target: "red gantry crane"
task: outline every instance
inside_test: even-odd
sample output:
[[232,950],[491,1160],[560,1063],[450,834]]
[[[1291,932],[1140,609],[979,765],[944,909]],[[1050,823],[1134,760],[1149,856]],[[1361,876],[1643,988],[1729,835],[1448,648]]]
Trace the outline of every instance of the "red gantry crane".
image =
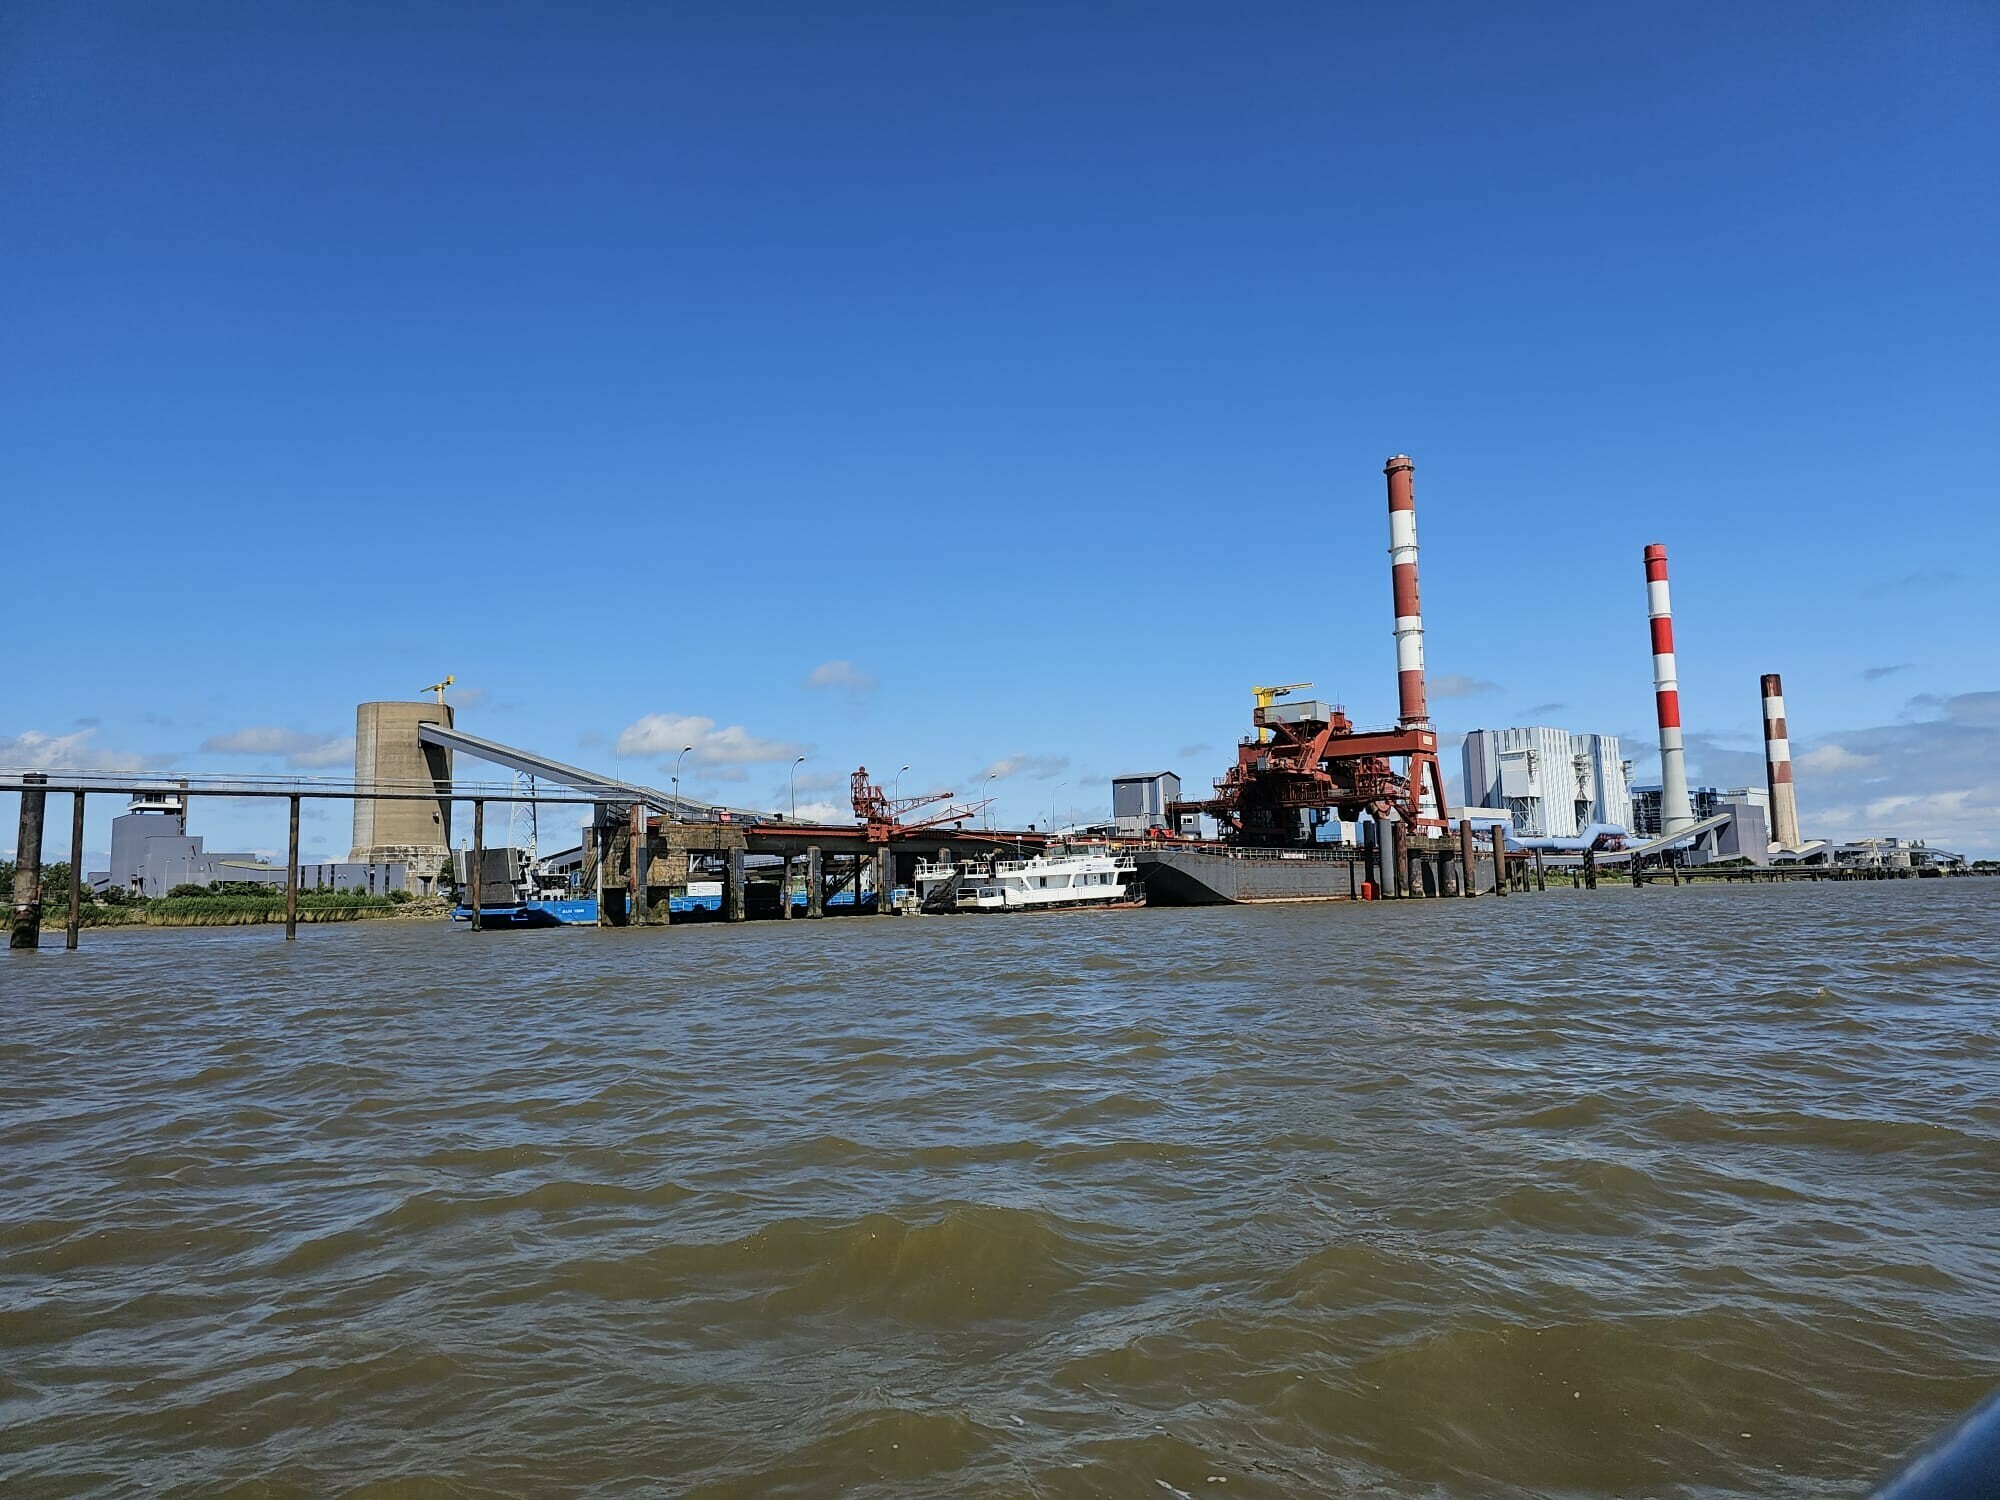
[[[979,817],[990,804],[992,799],[966,804],[953,804],[954,791],[891,800],[878,785],[870,783],[865,765],[851,774],[851,792],[854,815],[866,824],[866,839],[871,843],[887,843],[894,835],[905,834],[949,824],[958,824]],[[942,803],[942,810],[915,821],[906,821],[907,814]]]

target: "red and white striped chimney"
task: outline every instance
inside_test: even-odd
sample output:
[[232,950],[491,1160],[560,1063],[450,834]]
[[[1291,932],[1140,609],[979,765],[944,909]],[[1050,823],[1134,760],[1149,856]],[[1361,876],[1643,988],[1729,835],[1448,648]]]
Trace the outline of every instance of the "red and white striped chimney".
[[1418,586],[1418,552],[1413,491],[1413,461],[1405,455],[1395,455],[1386,461],[1392,575],[1399,692],[1399,724],[1404,727],[1428,726],[1422,622]]
[[1761,682],[1772,841],[1781,848],[1794,849],[1801,847],[1798,823],[1786,712],[1780,674],[1769,673],[1762,676]]
[[1661,833],[1670,835],[1683,831],[1695,821],[1690,803],[1685,766],[1666,552],[1664,544],[1648,544],[1644,550],[1660,748],[1662,792],[1661,805]]

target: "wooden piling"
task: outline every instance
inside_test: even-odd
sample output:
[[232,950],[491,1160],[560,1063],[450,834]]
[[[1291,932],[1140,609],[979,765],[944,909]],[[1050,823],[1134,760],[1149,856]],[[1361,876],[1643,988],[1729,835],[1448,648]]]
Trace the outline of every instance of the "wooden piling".
[[876,854],[876,869],[877,903],[874,914],[880,915],[889,914],[891,894],[894,887],[894,854],[885,846]]
[[[47,792],[38,786],[25,785],[20,794],[20,816],[13,890],[9,947],[13,949],[33,950],[38,948],[41,922],[41,857]],[[24,783],[46,782],[46,776],[40,773],[30,773],[23,777]]]
[[646,925],[648,921],[646,875],[646,808],[643,802],[633,802],[629,810],[629,852],[627,881],[628,899],[628,920],[635,925]]
[[1597,888],[1597,882],[1595,851],[1594,846],[1584,849],[1582,863],[1583,888],[1593,890]]
[[79,790],[73,794],[71,836],[69,908],[66,930],[66,949],[73,952],[79,947],[81,920],[81,895],[85,793]]
[[823,854],[819,845],[808,846],[806,858],[807,905],[807,918],[818,919],[824,916],[824,887]]
[[299,846],[300,842],[301,797],[295,793],[289,799],[288,842],[285,912],[285,941],[294,941],[296,937],[300,876]]
[[1473,826],[1469,818],[1461,818],[1459,826],[1460,846],[1460,894],[1468,899],[1476,896],[1476,858]]
[[1504,824],[1496,823],[1491,828],[1492,859],[1496,894],[1508,894],[1507,875],[1506,831]]
[[1537,893],[1546,892],[1546,884],[1544,858],[1543,850],[1538,847],[1534,852],[1534,876]]
[[470,926],[473,931],[483,930],[482,901],[484,806],[483,799],[475,799],[473,803],[473,838],[469,874],[471,906]]
[[784,859],[780,893],[780,907],[779,914],[782,919],[791,919],[794,915],[792,897],[793,873],[793,855],[787,854]]
[[746,881],[745,847],[739,845],[729,849],[726,858],[726,874],[724,890],[724,915],[727,922],[743,922],[746,917]]

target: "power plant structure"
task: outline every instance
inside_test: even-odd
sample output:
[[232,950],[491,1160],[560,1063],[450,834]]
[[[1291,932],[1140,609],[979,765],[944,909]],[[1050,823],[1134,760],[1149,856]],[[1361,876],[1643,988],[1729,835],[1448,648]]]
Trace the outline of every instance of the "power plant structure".
[[1661,819],[1663,835],[1671,836],[1687,831],[1695,822],[1688,793],[1669,588],[1667,554],[1663,544],[1647,544],[1644,551],[1661,765]]
[[1781,849],[1792,850],[1801,846],[1785,705],[1780,674],[1767,672],[1761,678],[1765,749],[1772,842]]
[[401,862],[429,877],[436,874],[451,854],[451,799],[446,793],[453,776],[452,750],[422,741],[421,725],[453,727],[453,709],[442,701],[442,684],[435,684],[436,702],[382,701],[362,703],[357,708],[355,743],[355,781],[357,785],[402,791],[438,790],[435,800],[357,798],[353,804],[353,841],[351,863]]
[[1439,894],[1448,880],[1444,868],[1457,851],[1445,847],[1447,801],[1427,706],[1412,460],[1399,453],[1385,463],[1399,712],[1394,729],[1357,730],[1341,706],[1314,699],[1277,701],[1306,683],[1254,689],[1253,733],[1238,742],[1236,761],[1215,783],[1212,797],[1170,801],[1167,826],[1177,828],[1188,814],[1205,814],[1216,823],[1219,841],[1233,850],[1272,850],[1269,889],[1241,853],[1228,858],[1186,844],[1164,851],[1147,879],[1149,891],[1186,900],[1312,899],[1348,896],[1348,872],[1302,866],[1288,850],[1317,848],[1313,815],[1372,820],[1369,862],[1389,894],[1395,892],[1413,836],[1430,846],[1427,882]]
[[[1278,848],[1313,842],[1305,813],[1329,812],[1345,821],[1369,814],[1437,838],[1445,831],[1447,805],[1426,698],[1422,619],[1418,599],[1417,552],[1411,459],[1398,454],[1387,462],[1391,568],[1397,651],[1399,718],[1395,729],[1358,731],[1340,706],[1313,699],[1276,702],[1287,689],[1258,688],[1252,735],[1239,742],[1236,762],[1215,784],[1211,798],[1172,801],[1167,808],[1171,827],[1185,814],[1200,813],[1215,819],[1220,838],[1228,844]],[[1391,762],[1404,761],[1399,773]]]

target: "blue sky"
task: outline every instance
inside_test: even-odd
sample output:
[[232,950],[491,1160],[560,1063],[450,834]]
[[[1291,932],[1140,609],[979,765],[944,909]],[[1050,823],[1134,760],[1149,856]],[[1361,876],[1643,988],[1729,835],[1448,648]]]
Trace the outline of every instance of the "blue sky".
[[[356,704],[457,674],[468,729],[660,780],[658,746],[699,740],[686,785],[733,803],[782,807],[798,752],[801,802],[837,805],[857,762],[915,789],[995,787],[1003,821],[1101,814],[1114,771],[1169,766],[1197,785],[1221,771],[1256,682],[1310,679],[1365,724],[1395,713],[1382,459],[1415,456],[1433,710],[1444,733],[1531,720],[1624,735],[1644,778],[1653,734],[1641,547],[1662,540],[1672,557],[1684,705],[1697,780],[1760,781],[1758,673],[1785,674],[1807,833],[1895,832],[2000,853],[2000,668],[1995,507],[2000,15],[1984,4],[1696,6],[960,5],[13,5],[0,31],[0,493],[11,574],[38,602],[0,686],[0,764],[342,769]],[[279,848],[281,813],[212,803],[195,816],[213,848]],[[308,855],[346,854],[345,809],[308,822]]]

